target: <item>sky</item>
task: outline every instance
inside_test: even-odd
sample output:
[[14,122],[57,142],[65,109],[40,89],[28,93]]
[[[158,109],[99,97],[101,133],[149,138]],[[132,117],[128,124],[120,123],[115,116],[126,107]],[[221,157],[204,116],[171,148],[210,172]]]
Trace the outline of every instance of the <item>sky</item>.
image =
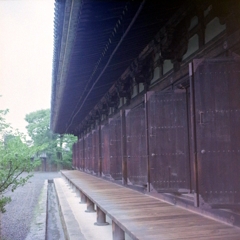
[[0,0],[0,96],[0,109],[9,109],[6,119],[14,128],[26,133],[25,127],[27,123],[24,119],[26,114],[42,109],[50,108],[51,96],[52,65],[53,47],[53,30],[54,0]]

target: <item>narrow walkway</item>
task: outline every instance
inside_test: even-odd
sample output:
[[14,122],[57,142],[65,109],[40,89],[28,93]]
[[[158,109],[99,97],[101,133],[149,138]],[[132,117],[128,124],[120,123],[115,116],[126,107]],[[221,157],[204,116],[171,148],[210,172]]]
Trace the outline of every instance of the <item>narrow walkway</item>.
[[62,174],[68,179],[86,196],[99,207],[123,230],[133,239],[153,240],[160,239],[225,239],[240,239],[240,229],[227,225],[191,212],[187,210],[183,209],[135,191],[94,176],[78,171],[62,171]]

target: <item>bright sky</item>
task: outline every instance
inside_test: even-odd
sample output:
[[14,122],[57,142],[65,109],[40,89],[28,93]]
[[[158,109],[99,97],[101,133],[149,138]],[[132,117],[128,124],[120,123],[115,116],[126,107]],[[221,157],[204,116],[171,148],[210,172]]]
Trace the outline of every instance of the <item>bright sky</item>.
[[25,131],[26,122],[23,117],[28,113],[42,109],[50,108],[52,67],[53,43],[53,26],[54,4],[54,0],[0,0],[0,89],[0,109],[4,109],[8,108],[10,111],[6,120],[11,123],[14,128],[18,128],[21,132]]

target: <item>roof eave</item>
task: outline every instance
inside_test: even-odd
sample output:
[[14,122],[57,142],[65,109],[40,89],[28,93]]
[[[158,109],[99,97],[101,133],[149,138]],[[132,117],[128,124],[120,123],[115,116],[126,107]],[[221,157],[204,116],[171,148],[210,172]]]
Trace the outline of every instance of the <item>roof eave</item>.
[[[58,65],[57,69],[53,69],[56,71],[53,81],[52,91],[51,114],[51,129],[55,132],[60,133],[57,125],[60,109],[63,99],[63,92],[66,85],[66,75],[69,63],[71,56],[71,52],[74,45],[77,28],[80,10],[82,5],[82,1],[76,0],[68,0],[65,4],[63,19],[63,26],[61,40],[58,44],[60,45],[60,52],[58,61]],[[58,34],[55,38],[55,45],[57,41]],[[55,21],[58,21],[57,17],[55,15]],[[56,4],[60,4],[57,2],[56,0]],[[55,55],[54,58],[58,58]]]

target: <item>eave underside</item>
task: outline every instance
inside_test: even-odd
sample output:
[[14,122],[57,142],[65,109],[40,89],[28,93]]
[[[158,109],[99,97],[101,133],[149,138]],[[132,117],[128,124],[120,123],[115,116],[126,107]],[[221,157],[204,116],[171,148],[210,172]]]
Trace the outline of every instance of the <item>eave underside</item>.
[[[69,52],[69,58],[64,67],[64,74],[58,74],[53,84],[52,109],[51,125],[54,132],[63,133],[72,133],[76,127],[96,105],[103,96],[120,77],[126,69],[141,52],[168,20],[181,6],[183,1],[146,1],[142,6],[142,8],[134,23],[133,20],[142,4],[138,1],[129,3],[122,1],[86,1],[80,8],[74,40]],[[129,31],[125,38],[121,40],[126,30],[133,23]],[[63,70],[56,65],[54,71],[58,72]],[[71,32],[71,29],[63,29],[63,35],[66,30]],[[62,45],[67,43],[60,42]],[[60,78],[64,75],[64,79]]]

